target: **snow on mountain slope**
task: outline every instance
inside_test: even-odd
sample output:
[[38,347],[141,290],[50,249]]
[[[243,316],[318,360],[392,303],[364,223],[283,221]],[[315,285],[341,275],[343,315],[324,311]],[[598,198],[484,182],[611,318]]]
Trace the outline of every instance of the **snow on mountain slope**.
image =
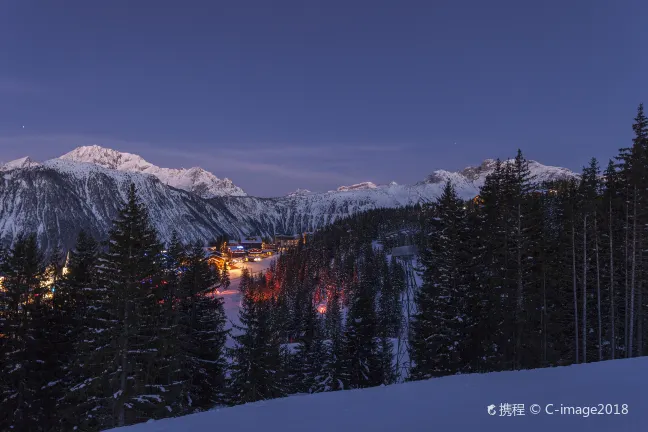
[[357,190],[376,189],[377,185],[372,182],[361,182],[363,183],[356,184],[349,186],[341,186],[337,188],[338,193],[339,192],[344,192]]
[[298,188],[298,189],[291,193],[286,195],[286,197],[297,197],[310,194],[312,193],[311,191],[306,189]]
[[8,162],[4,164],[0,163],[0,171],[6,171],[16,169],[28,168],[34,166],[41,165],[28,157],[24,157],[19,159]]
[[245,192],[226,178],[220,179],[211,173],[199,167],[195,167],[188,169],[180,169],[160,168],[146,161],[140,156],[128,153],[119,152],[114,150],[94,145],[79,147],[60,157],[60,159],[94,164],[107,168],[121,171],[146,173],[156,177],[163,183],[176,188],[192,192],[203,198],[211,198],[219,196],[246,196]]
[[[376,388],[297,396],[214,410],[189,416],[150,422],[113,430],[120,432],[206,432],[215,430],[248,432],[330,432],[391,431],[408,432],[448,431],[469,432],[559,432],[566,431],[610,432],[614,431],[637,432],[648,430],[648,395],[644,384],[648,378],[648,357],[554,368],[484,374],[462,375]],[[500,415],[511,412],[500,404],[524,404],[524,415]],[[592,414],[592,408],[610,410],[619,414]],[[531,406],[538,404],[541,412],[532,415]],[[588,407],[586,415],[582,408],[577,411],[575,407]],[[491,404],[494,415],[489,415],[488,408]],[[626,403],[627,414],[622,414]]]

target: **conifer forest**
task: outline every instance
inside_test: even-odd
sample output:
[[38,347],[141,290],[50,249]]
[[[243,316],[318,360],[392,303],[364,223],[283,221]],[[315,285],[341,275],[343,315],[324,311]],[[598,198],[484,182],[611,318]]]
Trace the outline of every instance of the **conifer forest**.
[[[339,220],[302,238],[296,246],[280,254],[265,271],[256,274],[244,269],[238,283],[231,283],[229,271],[209,264],[202,244],[162,243],[149,220],[149,210],[132,186],[107,239],[96,239],[81,231],[68,259],[63,251],[45,254],[33,233],[25,232],[0,254],[0,431],[93,431],[296,394],[348,390],[460,374],[552,367],[647,355],[648,349],[648,119],[641,104],[632,123],[633,137],[610,161],[591,160],[578,178],[538,184],[521,150],[513,159],[499,161],[476,197],[463,201],[449,181],[436,201],[394,209],[376,209]],[[236,289],[242,293],[238,322],[230,326],[219,290]],[[416,246],[417,254],[410,264],[391,253],[398,246]]]

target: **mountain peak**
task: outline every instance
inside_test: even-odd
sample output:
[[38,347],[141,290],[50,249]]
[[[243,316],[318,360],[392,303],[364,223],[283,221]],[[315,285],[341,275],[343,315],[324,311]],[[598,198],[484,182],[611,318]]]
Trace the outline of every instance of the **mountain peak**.
[[[454,184],[469,183],[477,186],[481,186],[488,175],[494,171],[497,161],[494,159],[487,159],[477,166],[469,166],[457,172],[452,172],[444,170],[436,170],[425,179],[424,183],[443,183],[450,181]],[[566,168],[545,165],[533,160],[528,160],[529,170],[537,182],[574,178],[579,175]],[[500,162],[504,165],[514,163],[514,158]]]
[[300,188],[295,191],[285,196],[290,197],[296,197],[310,194],[313,193],[309,190]]
[[206,199],[222,196],[243,196],[247,195],[242,189],[235,185],[228,178],[220,179],[210,172],[198,167],[184,169],[161,168],[148,162],[138,155],[118,151],[96,145],[91,145],[77,148],[59,158],[65,160],[77,162],[89,163],[111,169],[129,172],[139,172],[152,175],[167,185],[194,193]]
[[358,190],[376,189],[378,186],[372,182],[363,182],[361,183],[356,184],[349,186],[340,186],[337,190],[338,192],[342,192]]
[[27,168],[34,166],[39,166],[40,164],[34,161],[29,157],[25,157],[8,162],[4,164],[0,163],[0,171],[6,171],[14,169],[18,169]]
[[116,150],[102,147],[97,145],[91,145],[89,146],[81,146],[62,156],[58,159],[69,160],[75,162],[89,163],[111,169],[123,171],[144,171],[152,165],[139,156],[130,153],[120,152]]

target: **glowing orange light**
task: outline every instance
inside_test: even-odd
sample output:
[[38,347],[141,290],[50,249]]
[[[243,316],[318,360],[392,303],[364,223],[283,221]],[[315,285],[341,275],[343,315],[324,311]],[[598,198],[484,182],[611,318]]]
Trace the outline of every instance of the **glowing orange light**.
[[327,309],[325,304],[322,304],[317,307],[318,312],[321,314],[327,313],[326,312]]

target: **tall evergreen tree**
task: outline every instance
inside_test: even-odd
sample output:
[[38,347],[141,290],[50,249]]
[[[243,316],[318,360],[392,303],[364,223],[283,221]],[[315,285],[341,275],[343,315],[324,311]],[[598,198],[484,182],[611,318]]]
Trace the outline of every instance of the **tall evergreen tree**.
[[429,234],[429,242],[420,257],[425,270],[423,274],[423,285],[416,296],[416,313],[411,324],[410,357],[413,364],[410,374],[411,379],[420,379],[457,373],[461,371],[464,361],[461,357],[461,342],[465,334],[464,324],[466,311],[463,299],[468,289],[466,285],[462,266],[466,261],[465,249],[466,245],[466,230],[464,204],[458,197],[453,186],[448,182],[436,205],[436,228]]
[[304,321],[296,350],[295,357],[296,374],[294,378],[297,382],[296,390],[301,393],[317,393],[326,390],[324,367],[327,355],[327,351],[323,336],[323,326],[321,320],[315,307],[311,304]]
[[190,374],[190,383],[187,394],[190,405],[196,410],[206,410],[220,404],[224,404],[226,400],[225,383],[225,343],[227,338],[226,321],[222,298],[215,295],[213,289],[216,283],[216,275],[206,259],[201,244],[195,244],[190,250],[187,256],[186,270],[183,274],[184,297],[181,302],[182,320],[184,347],[187,357]]
[[164,409],[163,388],[156,383],[160,340],[157,317],[160,311],[159,296],[156,291],[162,280],[162,245],[158,242],[156,233],[151,227],[146,209],[137,196],[135,186],[130,186],[127,203],[121,208],[110,233],[107,251],[99,260],[98,286],[88,307],[96,312],[86,330],[88,335],[78,383],[72,389],[84,395],[85,402],[78,417],[79,427],[98,428],[122,426],[143,421],[160,416]]
[[82,230],[78,235],[75,247],[69,251],[69,259],[67,263],[67,270],[53,295],[53,312],[56,322],[50,329],[51,338],[56,341],[61,377],[56,383],[56,388],[61,388],[65,394],[57,398],[57,407],[58,421],[62,430],[72,429],[76,423],[78,397],[68,392],[69,388],[75,384],[79,371],[77,365],[77,357],[84,351],[85,345],[83,341],[84,328],[95,311],[89,308],[92,298],[90,294],[96,286],[97,278],[98,246],[96,241]]
[[260,290],[251,280],[250,276],[243,273],[247,280],[241,282],[243,299],[239,314],[240,326],[234,325],[234,336],[235,346],[230,352],[232,362],[230,374],[230,404],[240,404],[280,397],[286,395],[283,361],[285,354],[281,348],[278,329],[273,325],[272,302],[262,297]]
[[41,284],[44,272],[41,255],[34,235],[19,237],[2,260],[1,271],[5,278],[3,282],[4,291],[0,291],[0,354],[2,369],[0,376],[0,430],[46,431],[51,427],[47,410],[51,405],[48,399],[49,394],[41,390],[49,381],[51,371],[58,366],[50,361],[51,348],[43,331],[47,323],[47,306],[44,299],[45,290]]
[[327,333],[329,341],[328,355],[324,367],[326,376],[324,381],[327,390],[337,391],[345,389],[349,378],[345,373],[344,360],[344,338],[340,293],[339,288],[335,287],[332,294],[327,300],[327,307],[325,320]]
[[352,287],[351,302],[347,317],[344,341],[345,348],[344,355],[345,372],[348,379],[349,388],[365,388],[380,385],[382,381],[382,377],[380,373],[380,357],[378,347],[378,321],[376,311],[376,278],[372,268],[373,252],[368,248],[363,255],[363,268],[358,282]]

